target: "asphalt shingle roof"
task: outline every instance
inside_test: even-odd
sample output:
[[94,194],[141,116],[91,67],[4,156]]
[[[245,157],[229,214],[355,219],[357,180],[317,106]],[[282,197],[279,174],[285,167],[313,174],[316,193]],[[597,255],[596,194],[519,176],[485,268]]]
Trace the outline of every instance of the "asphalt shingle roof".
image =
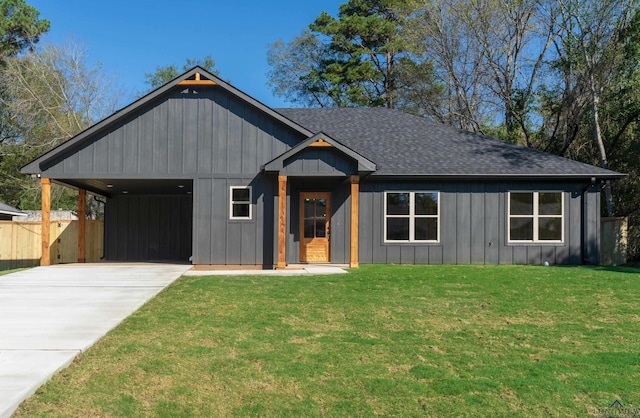
[[495,139],[457,129],[449,126],[387,108],[316,108],[312,109],[291,108],[274,110],[312,132],[323,132],[377,164],[378,169],[374,175],[457,176],[499,177],[506,176],[551,176],[615,178],[624,176],[615,172],[550,154],[511,144]]

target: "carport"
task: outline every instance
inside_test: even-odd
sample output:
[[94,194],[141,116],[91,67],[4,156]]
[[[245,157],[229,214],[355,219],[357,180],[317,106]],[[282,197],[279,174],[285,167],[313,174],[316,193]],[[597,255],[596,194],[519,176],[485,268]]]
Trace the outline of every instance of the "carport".
[[[104,259],[114,261],[168,261],[189,262],[192,255],[194,219],[193,191],[203,168],[212,159],[198,150],[203,128],[196,123],[199,114],[196,87],[211,88],[215,83],[207,79],[200,79],[199,73],[193,72],[190,79],[178,80],[156,90],[94,125],[23,167],[22,173],[39,176],[42,184],[42,226],[50,223],[50,188],[52,181],[78,190],[78,212],[79,217],[78,262],[84,262],[85,218],[85,204],[87,192],[99,196],[105,201],[104,246]],[[41,265],[50,265],[49,228],[43,228]]]
[[[85,234],[85,209],[87,192],[102,197],[105,203],[104,238],[104,259],[112,261],[159,261],[188,262],[192,252],[193,202],[193,181],[189,179],[52,179],[42,178],[42,225],[49,225],[50,197],[50,185],[52,181],[78,190],[78,215],[79,219],[78,238],[78,262],[84,262]],[[48,228],[43,228],[42,244],[43,248],[41,265],[50,265]]]

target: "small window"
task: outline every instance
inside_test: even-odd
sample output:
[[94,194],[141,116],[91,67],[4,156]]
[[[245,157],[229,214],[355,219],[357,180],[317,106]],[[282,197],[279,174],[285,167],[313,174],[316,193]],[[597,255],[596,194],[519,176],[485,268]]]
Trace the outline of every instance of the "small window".
[[230,200],[230,219],[251,219],[252,214],[251,201],[251,187],[236,187],[231,187]]
[[509,192],[509,242],[563,242],[563,192]]
[[385,192],[384,225],[385,242],[439,242],[439,192],[397,192]]

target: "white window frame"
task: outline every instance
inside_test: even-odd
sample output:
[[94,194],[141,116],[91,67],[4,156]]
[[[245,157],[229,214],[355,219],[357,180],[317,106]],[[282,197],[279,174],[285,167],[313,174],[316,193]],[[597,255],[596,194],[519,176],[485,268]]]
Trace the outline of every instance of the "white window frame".
[[[565,194],[563,191],[555,190],[541,190],[537,191],[525,190],[514,190],[508,192],[507,201],[507,225],[508,243],[523,244],[532,243],[541,244],[539,243],[548,244],[564,243],[565,227],[565,206],[564,202],[565,198]],[[533,215],[511,215],[511,193],[533,193]],[[533,218],[533,240],[511,240],[511,218]],[[539,220],[542,218],[561,218],[561,240],[543,240],[539,239]],[[559,193],[561,197],[561,202],[560,206],[561,210],[561,215],[543,215],[539,214],[539,193]]]
[[[408,191],[404,190],[400,191],[390,190],[384,192],[383,201],[383,231],[384,243],[440,243],[440,237],[441,223],[440,220],[440,204],[441,200],[439,191]],[[409,218],[409,240],[387,240],[387,218]],[[409,215],[387,215],[387,194],[389,193],[409,193]],[[436,219],[437,223],[437,240],[415,240],[415,218],[427,218]],[[415,215],[415,195],[418,193],[429,193],[436,194],[437,198],[437,215]]]
[[[234,220],[252,220],[252,208],[253,207],[252,200],[252,186],[230,186],[229,203],[229,219]],[[249,213],[248,217],[239,217],[233,215],[233,208],[234,204],[249,204]],[[241,201],[233,201],[233,190],[249,190],[249,202]]]

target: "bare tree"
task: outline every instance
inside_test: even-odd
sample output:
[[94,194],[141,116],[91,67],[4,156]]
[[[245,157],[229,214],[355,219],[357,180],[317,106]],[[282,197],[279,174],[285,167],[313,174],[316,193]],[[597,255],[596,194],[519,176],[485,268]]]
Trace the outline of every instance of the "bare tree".
[[444,86],[444,96],[439,109],[434,109],[435,119],[447,124],[475,132],[482,131],[482,118],[487,102],[480,99],[487,93],[483,89],[486,84],[483,80],[487,74],[482,58],[482,53],[465,16],[467,10],[462,1],[434,0],[419,0],[409,4],[404,12],[407,16],[403,34],[412,42],[414,54],[425,60],[429,60],[433,63],[435,79]]
[[[0,98],[0,108],[4,109],[4,123],[11,125],[12,136],[0,144],[0,199],[26,208],[38,206],[39,189],[37,184],[19,173],[20,167],[32,159],[67,140],[117,109],[119,94],[103,71],[100,65],[90,66],[87,62],[87,56],[83,49],[72,41],[61,45],[49,45],[24,55],[7,59],[0,72],[4,93]],[[55,203],[56,199],[64,199],[62,190],[53,190],[53,204],[64,207],[75,204],[74,198],[65,203]]]
[[[620,51],[622,44],[618,38],[631,20],[635,2],[634,0],[557,0],[561,17],[557,20],[563,47],[569,54],[565,53],[573,71],[577,72],[582,84],[582,90],[586,95],[586,102],[590,109],[593,122],[593,139],[598,149],[601,167],[608,168],[607,153],[601,127],[600,114],[600,104],[603,91],[610,81],[610,76],[618,64],[621,56]],[[610,182],[606,182],[604,189],[607,215],[612,217],[613,211],[613,203]]]
[[415,50],[431,60],[443,84],[447,86],[448,103],[442,110],[441,121],[473,131],[481,131],[483,126],[499,121],[504,124],[508,140],[532,146],[531,108],[535,102],[537,89],[540,83],[542,70],[550,48],[558,34],[552,30],[554,16],[545,11],[536,0],[511,1],[507,0],[418,0],[407,10],[407,34],[412,40]]

